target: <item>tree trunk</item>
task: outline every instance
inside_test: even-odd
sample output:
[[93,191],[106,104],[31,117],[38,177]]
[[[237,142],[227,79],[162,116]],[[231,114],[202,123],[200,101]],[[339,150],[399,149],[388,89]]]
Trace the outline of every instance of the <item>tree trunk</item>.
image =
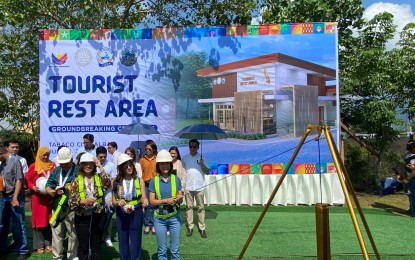
[[381,171],[382,161],[384,154],[384,150],[382,149],[380,149],[379,154],[379,158],[377,159],[376,166],[376,171],[375,178],[376,184],[379,189],[382,189],[381,181],[380,177],[381,175]]

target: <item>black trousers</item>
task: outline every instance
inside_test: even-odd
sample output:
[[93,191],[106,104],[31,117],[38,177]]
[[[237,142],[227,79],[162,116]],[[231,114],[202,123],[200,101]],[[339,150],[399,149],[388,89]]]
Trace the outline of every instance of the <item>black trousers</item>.
[[[78,256],[79,260],[86,260],[88,259],[93,260],[97,260],[101,259],[100,254],[106,220],[105,213],[93,213],[89,216],[81,216],[75,215],[75,227],[77,235],[78,243]],[[89,250],[91,250],[91,254],[90,258],[88,258]]]

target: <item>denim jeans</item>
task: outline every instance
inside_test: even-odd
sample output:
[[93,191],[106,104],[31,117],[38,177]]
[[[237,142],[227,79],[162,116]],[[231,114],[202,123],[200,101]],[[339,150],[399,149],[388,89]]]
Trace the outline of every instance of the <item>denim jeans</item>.
[[170,242],[171,260],[175,260],[180,259],[179,249],[179,245],[181,225],[181,220],[180,211],[178,211],[176,215],[168,218],[160,218],[154,217],[154,225],[156,230],[156,234],[158,246],[158,260],[167,260],[167,229],[170,233]]
[[[154,225],[154,210],[153,206],[150,205],[146,207],[144,213],[144,226],[152,228]],[[149,198],[150,191],[149,193],[148,189],[146,192],[147,198]]]
[[143,213],[141,205],[137,205],[133,213],[124,213],[120,206],[116,208],[116,217],[117,229],[119,246],[120,260],[139,260],[141,255],[142,228],[143,222]]
[[11,203],[13,199],[13,194],[3,195],[0,199],[0,251],[5,251],[8,247],[8,233],[10,225],[10,219],[12,222],[12,228],[13,238],[16,244],[16,249],[19,254],[28,254],[28,249],[27,242],[25,221],[24,204],[24,193],[23,192],[18,196],[19,206],[17,207],[12,207]]

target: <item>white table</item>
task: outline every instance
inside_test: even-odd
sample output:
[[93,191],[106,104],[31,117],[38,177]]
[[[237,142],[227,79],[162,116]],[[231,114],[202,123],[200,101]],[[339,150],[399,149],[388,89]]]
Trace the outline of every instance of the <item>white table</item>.
[[[268,175],[207,175],[205,181],[206,185],[205,192],[205,204],[234,205],[265,205],[269,198],[278,181],[283,176],[278,174]],[[311,205],[321,202],[331,204],[344,204],[345,200],[343,192],[337,174],[321,174],[321,190],[320,187],[320,175],[316,174],[288,174],[284,180],[272,202],[272,205],[295,205],[302,204]]]

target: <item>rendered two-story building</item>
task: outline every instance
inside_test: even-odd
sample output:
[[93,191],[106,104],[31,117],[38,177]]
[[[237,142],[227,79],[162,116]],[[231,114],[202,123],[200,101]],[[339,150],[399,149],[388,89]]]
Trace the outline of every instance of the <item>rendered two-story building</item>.
[[325,124],[334,125],[336,121],[336,86],[327,86],[326,82],[336,80],[336,70],[280,53],[270,54],[224,64],[216,67],[203,68],[197,71],[198,76],[211,78],[212,90],[212,98],[198,100],[199,103],[211,103],[213,107],[213,117],[216,125],[225,130],[232,130],[240,132],[261,133],[268,135],[297,137],[303,134],[308,124],[317,124],[322,120]]

